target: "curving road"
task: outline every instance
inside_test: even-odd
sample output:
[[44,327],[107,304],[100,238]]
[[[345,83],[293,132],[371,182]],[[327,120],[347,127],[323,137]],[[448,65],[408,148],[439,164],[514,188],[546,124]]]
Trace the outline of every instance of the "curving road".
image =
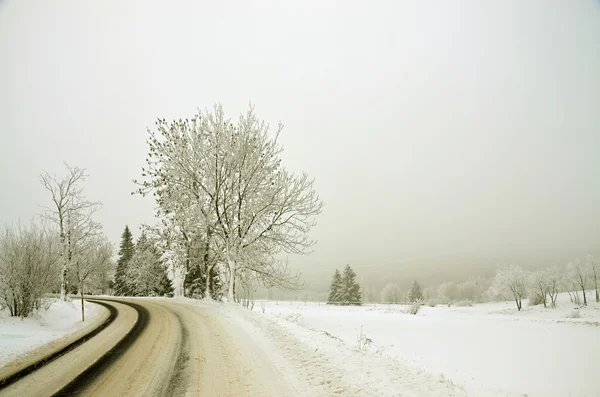
[[[0,396],[256,396],[290,396],[295,395],[284,382],[272,375],[278,371],[260,349],[244,340],[219,312],[218,306],[204,308],[180,302],[156,299],[103,299],[89,299],[106,307],[106,315],[95,324],[100,330],[78,342],[70,341],[62,346],[51,346],[27,362],[0,372]],[[39,360],[34,369],[17,372]],[[50,354],[59,355],[45,360]],[[10,378],[10,371],[18,376]]]

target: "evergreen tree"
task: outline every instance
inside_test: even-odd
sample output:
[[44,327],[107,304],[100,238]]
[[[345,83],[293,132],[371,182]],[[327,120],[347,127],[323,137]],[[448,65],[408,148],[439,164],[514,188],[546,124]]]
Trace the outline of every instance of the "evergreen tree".
[[202,267],[197,265],[191,268],[186,277],[184,283],[185,292],[185,296],[191,298],[200,299],[204,297],[205,289],[205,273],[202,268]]
[[420,286],[418,282],[415,280],[409,293],[408,299],[411,303],[420,301],[424,300],[422,291]]
[[118,258],[116,271],[114,279],[114,294],[120,296],[129,295],[133,294],[128,284],[126,276],[128,264],[133,256],[135,249],[132,233],[126,225],[122,234],[122,238],[119,253],[118,251],[119,258]]
[[142,296],[151,296],[160,295],[161,290],[161,283],[164,283],[163,276],[166,276],[166,269],[157,250],[144,233],[138,239],[136,245],[135,252],[128,265],[126,274],[128,287],[133,295]]
[[172,281],[168,276],[166,267],[162,265],[162,272],[160,275],[159,283],[157,291],[156,290],[157,295],[161,296],[174,297],[174,290],[173,286]]
[[344,270],[342,277],[342,281],[341,296],[340,303],[344,305],[362,305],[362,298],[360,290],[360,286],[356,279],[356,274],[348,264]]
[[340,272],[336,269],[331,283],[330,290],[328,298],[328,304],[337,304],[341,301],[342,280]]

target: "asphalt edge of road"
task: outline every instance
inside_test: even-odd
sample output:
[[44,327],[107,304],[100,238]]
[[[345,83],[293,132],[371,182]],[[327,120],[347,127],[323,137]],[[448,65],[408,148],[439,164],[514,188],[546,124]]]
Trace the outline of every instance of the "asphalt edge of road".
[[97,327],[64,347],[12,374],[0,379],[0,391],[6,387],[14,383],[20,379],[32,373],[84,343],[99,333],[115,321],[118,316],[118,311],[114,306],[98,301],[88,300],[91,302],[99,304],[109,310],[109,317]]
[[[142,333],[148,325],[150,316],[149,311],[140,305],[130,302],[118,300],[109,300],[124,304],[131,307],[137,311],[138,317],[134,325],[120,341],[101,356],[60,390],[53,394],[53,397],[64,396],[71,396],[76,395],[83,391],[93,382],[95,378],[120,358],[133,344]],[[90,302],[101,302],[94,300],[90,300]]]

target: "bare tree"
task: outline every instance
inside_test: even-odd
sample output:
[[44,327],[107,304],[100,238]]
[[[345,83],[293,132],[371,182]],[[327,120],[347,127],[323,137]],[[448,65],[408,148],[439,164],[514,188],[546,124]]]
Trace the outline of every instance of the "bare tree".
[[556,301],[558,296],[559,290],[559,283],[561,279],[561,275],[560,271],[556,268],[552,268],[547,271],[547,279],[546,277],[547,285],[547,293],[550,298],[551,302],[551,307],[556,309]]
[[585,263],[578,259],[576,259],[568,264],[567,267],[570,275],[576,286],[581,289],[583,297],[583,305],[587,306],[586,288],[588,280],[588,276],[589,272]]
[[32,224],[28,227],[6,228],[0,237],[0,301],[9,308],[11,316],[27,317],[35,308],[39,307],[39,301],[44,294],[50,291],[56,279],[58,263],[60,256],[59,243],[44,227]]
[[598,259],[592,255],[588,255],[586,259],[587,265],[589,272],[589,277],[594,286],[595,292],[595,298],[596,302],[600,302],[599,289],[598,285],[599,283],[600,269],[600,265]]
[[518,310],[520,311],[522,307],[522,300],[526,295],[528,291],[528,284],[529,274],[519,266],[515,265],[511,265],[498,271],[493,283],[492,286],[495,290],[506,298],[511,297],[515,300]]
[[69,173],[62,180],[45,172],[39,176],[42,184],[51,194],[52,206],[45,208],[44,218],[49,220],[57,226],[60,240],[62,246],[61,255],[62,266],[60,271],[61,279],[61,288],[60,293],[61,299],[65,300],[67,292],[67,274],[75,256],[80,249],[79,245],[92,236],[99,230],[100,226],[90,218],[101,208],[100,202],[88,201],[83,194],[83,184],[87,176],[84,169],[65,164]]
[[530,280],[530,289],[534,294],[543,304],[545,309],[547,306],[547,300],[549,288],[548,273],[546,270],[538,270],[531,275]]
[[81,298],[81,311],[82,321],[85,321],[84,308],[84,295],[85,283],[91,276],[104,273],[112,269],[114,265],[111,260],[113,248],[111,243],[102,236],[95,236],[85,243],[87,243],[85,249],[78,253],[75,260],[75,275],[77,279],[79,291]]

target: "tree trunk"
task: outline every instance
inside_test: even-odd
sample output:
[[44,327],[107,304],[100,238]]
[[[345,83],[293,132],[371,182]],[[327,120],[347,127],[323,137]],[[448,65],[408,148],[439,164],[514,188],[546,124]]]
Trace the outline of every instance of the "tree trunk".
[[189,272],[185,268],[182,276],[181,279],[181,287],[180,285],[181,296],[184,297],[186,296],[185,289],[185,284],[187,277],[187,273]]
[[81,310],[82,322],[86,321],[85,320],[84,309],[84,284],[82,279],[80,282],[79,289],[80,287],[81,305]]
[[235,289],[235,269],[236,271],[235,261],[232,259],[228,258],[229,274],[228,300],[230,302],[234,302],[235,300],[234,287]]
[[205,299],[212,299],[211,291],[212,283],[212,272],[213,266],[208,266],[207,265],[206,270],[205,295],[204,296]]
[[545,291],[543,297],[543,302],[544,308],[547,308],[547,295]]
[[206,273],[205,282],[205,290],[204,299],[212,299],[211,293],[212,281],[212,269],[214,266],[209,266],[210,254],[209,256],[210,250],[210,237],[211,239],[210,227],[207,227],[205,242],[203,259],[205,272]]
[[62,266],[61,273],[61,283],[60,300],[65,301],[67,300],[66,295],[67,297],[67,284],[66,286],[67,280],[67,272],[68,268],[66,263]]

